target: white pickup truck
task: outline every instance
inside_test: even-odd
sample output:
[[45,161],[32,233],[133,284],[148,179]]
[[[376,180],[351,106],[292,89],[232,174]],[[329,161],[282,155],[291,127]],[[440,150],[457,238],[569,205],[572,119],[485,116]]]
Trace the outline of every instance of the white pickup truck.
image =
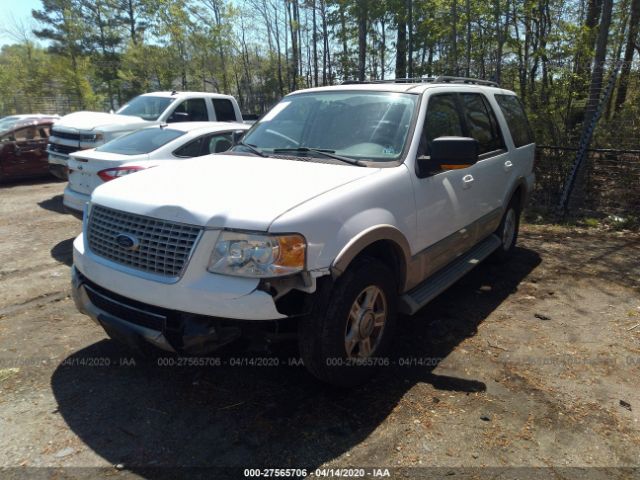
[[74,240],[73,295],[79,310],[94,319],[111,337],[135,346],[152,344],[165,350],[187,354],[205,354],[237,338],[246,326],[258,323],[281,332],[296,327],[303,364],[321,380],[344,386],[362,383],[378,366],[385,365],[398,311],[412,315],[489,255],[505,259],[513,250],[517,239],[520,214],[534,183],[534,144],[522,105],[514,93],[489,82],[453,77],[443,77],[416,83],[349,84],[298,91],[287,96],[250,129],[241,142],[226,153],[183,161],[178,165],[149,169],[97,187],[84,215],[83,233]]
[[73,152],[97,147],[119,136],[148,126],[174,122],[197,121],[243,122],[243,118],[238,104],[234,97],[221,94],[197,92],[181,92],[173,91],[147,93],[134,98],[118,110],[115,114],[84,111],[74,113],[64,116],[54,124],[48,144],[49,167],[52,174],[61,179],[67,179],[68,173],[67,169],[68,155]]

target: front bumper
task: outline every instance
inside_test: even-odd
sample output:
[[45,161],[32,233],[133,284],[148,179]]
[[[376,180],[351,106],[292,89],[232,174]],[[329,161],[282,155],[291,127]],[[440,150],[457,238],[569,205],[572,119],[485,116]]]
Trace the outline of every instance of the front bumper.
[[213,249],[219,232],[207,230],[200,240],[181,277],[176,281],[168,282],[140,271],[134,270],[93,254],[89,249],[85,248],[84,235],[77,236],[73,245],[73,257],[75,268],[100,287],[128,299],[156,307],[198,315],[241,320],[273,320],[285,318],[277,309],[272,295],[259,289],[259,280],[213,274],[206,270],[209,260],[210,253]]
[[66,154],[58,152],[54,152],[48,149],[48,161],[49,165],[60,165],[66,168],[68,163],[69,156]]
[[215,350],[239,338],[242,333],[237,321],[191,314],[157,307],[128,299],[107,290],[92,282],[72,266],[72,296],[79,311],[87,315],[103,328],[110,337],[137,350],[143,350],[142,345],[147,342],[165,351],[190,354],[204,354]]

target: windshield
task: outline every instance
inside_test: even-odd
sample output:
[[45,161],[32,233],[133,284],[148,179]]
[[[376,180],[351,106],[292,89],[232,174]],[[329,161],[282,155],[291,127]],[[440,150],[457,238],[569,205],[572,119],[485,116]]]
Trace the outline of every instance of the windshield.
[[165,97],[147,96],[145,95],[136,97],[119,109],[116,113],[123,115],[136,116],[140,117],[145,120],[154,121],[158,119],[159,117],[174,100],[174,98]]
[[9,117],[0,118],[0,132],[11,130],[15,124],[20,118],[21,117],[13,116],[7,116]]
[[[265,115],[243,138],[243,143],[253,146],[265,153],[276,153],[289,150],[294,154],[303,153],[307,156],[318,156],[318,152],[308,151],[315,149],[358,160],[379,161],[393,161],[401,157],[416,108],[418,96],[411,94],[384,92],[350,91],[329,91],[293,95],[285,98]],[[236,150],[248,148],[241,145]]]
[[126,155],[130,155],[147,154],[159,148],[173,140],[185,134],[187,132],[165,128],[146,128],[117,138],[97,148],[96,151]]

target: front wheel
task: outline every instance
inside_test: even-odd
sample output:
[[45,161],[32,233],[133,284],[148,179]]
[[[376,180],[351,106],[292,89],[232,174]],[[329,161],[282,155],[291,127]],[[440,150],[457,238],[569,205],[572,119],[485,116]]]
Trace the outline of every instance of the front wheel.
[[385,356],[392,339],[397,311],[397,296],[393,273],[384,265],[374,259],[362,258],[356,260],[349,268],[333,285],[329,291],[321,293],[311,315],[302,320],[299,327],[299,341],[300,351],[304,364],[311,373],[322,381],[343,387],[356,386],[368,380],[387,360]]

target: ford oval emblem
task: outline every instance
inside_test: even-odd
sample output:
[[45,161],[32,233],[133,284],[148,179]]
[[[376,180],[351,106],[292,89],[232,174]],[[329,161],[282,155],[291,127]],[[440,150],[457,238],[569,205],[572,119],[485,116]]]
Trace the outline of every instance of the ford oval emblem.
[[140,244],[139,240],[135,236],[125,233],[120,233],[115,236],[115,240],[118,245],[124,249],[129,250],[137,250]]

